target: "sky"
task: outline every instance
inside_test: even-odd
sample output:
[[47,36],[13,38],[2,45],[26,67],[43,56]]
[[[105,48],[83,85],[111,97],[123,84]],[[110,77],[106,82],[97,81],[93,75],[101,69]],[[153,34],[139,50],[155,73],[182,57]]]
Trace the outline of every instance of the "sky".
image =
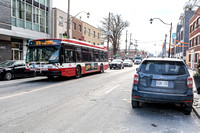
[[[126,29],[128,32],[128,36],[127,40],[129,45],[130,39],[130,32],[132,35],[132,41],[134,45],[137,39],[138,48],[152,53],[157,54],[162,50],[162,45],[165,38],[165,34],[169,35],[167,36],[167,42],[169,42],[169,37],[170,25],[165,25],[160,21],[156,19],[150,25],[150,18],[158,18],[162,19],[166,23],[172,23],[172,33],[176,33],[176,26],[179,21],[180,14],[184,12],[183,8],[186,2],[190,0],[70,0],[70,15],[74,16],[78,13],[82,11],[91,13],[89,19],[85,13],[80,13],[81,18],[83,21],[96,27],[101,26],[100,22],[104,17],[108,17],[109,12],[115,15],[121,15],[124,21],[128,21],[131,25],[125,29],[122,34],[121,43],[120,49],[125,49]],[[59,8],[63,11],[67,12],[68,6],[68,0],[53,0],[53,7]],[[133,44],[131,48],[134,48]]]

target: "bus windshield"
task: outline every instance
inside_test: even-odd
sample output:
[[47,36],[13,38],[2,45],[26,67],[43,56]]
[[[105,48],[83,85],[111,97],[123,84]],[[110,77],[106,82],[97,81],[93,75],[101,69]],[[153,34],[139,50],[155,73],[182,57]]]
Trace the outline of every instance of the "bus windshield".
[[28,48],[27,56],[26,58],[26,62],[43,62],[54,63],[58,63],[59,61],[59,47],[61,46],[57,46],[53,45],[55,46],[33,46]]

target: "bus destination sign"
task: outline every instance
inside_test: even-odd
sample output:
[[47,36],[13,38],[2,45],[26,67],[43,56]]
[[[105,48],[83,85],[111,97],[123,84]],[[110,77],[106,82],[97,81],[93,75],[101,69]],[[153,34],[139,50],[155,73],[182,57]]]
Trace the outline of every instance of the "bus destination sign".
[[36,41],[32,41],[31,40],[30,45],[42,46],[47,45],[59,45],[61,41],[59,40],[34,40]]

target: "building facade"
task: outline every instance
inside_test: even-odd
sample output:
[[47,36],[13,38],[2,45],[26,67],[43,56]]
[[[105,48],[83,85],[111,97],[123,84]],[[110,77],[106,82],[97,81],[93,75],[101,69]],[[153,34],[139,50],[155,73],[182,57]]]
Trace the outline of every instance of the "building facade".
[[29,40],[43,38],[50,38],[51,36],[51,28],[52,28],[51,24],[52,0],[1,0],[0,5],[0,61],[9,60],[25,60],[26,56],[27,46]]
[[83,33],[82,31],[83,40],[87,42],[92,43],[94,45],[101,45],[101,33],[100,29],[97,28],[87,23],[83,22]]
[[196,68],[197,68],[197,64],[199,59],[200,59],[200,44],[199,40],[200,36],[200,15],[199,17],[200,11],[200,6],[195,12],[193,17],[191,18],[190,23],[190,33],[189,38],[190,42],[189,47],[189,67],[193,69]]
[[179,23],[177,24],[176,37],[175,45],[177,45],[174,49],[174,57],[182,59],[186,62],[186,51],[188,50],[189,38],[189,21],[194,14],[194,11],[191,10],[190,11],[186,5],[184,8],[184,13],[181,13],[181,14],[179,18]]
[[[69,37],[72,39],[80,40],[83,41],[88,42],[95,45],[101,45],[101,31],[97,28],[83,21],[72,16],[70,16],[70,27],[69,29],[70,33]],[[66,38],[68,37],[63,34],[67,32],[67,13],[64,12],[59,9],[55,8],[53,8],[53,38]]]

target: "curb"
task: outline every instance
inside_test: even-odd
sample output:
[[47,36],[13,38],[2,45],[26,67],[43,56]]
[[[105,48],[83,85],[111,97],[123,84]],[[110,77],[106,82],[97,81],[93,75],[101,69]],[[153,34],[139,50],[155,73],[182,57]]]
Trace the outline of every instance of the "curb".
[[200,119],[200,115],[197,110],[196,107],[193,107],[193,110],[196,116]]

